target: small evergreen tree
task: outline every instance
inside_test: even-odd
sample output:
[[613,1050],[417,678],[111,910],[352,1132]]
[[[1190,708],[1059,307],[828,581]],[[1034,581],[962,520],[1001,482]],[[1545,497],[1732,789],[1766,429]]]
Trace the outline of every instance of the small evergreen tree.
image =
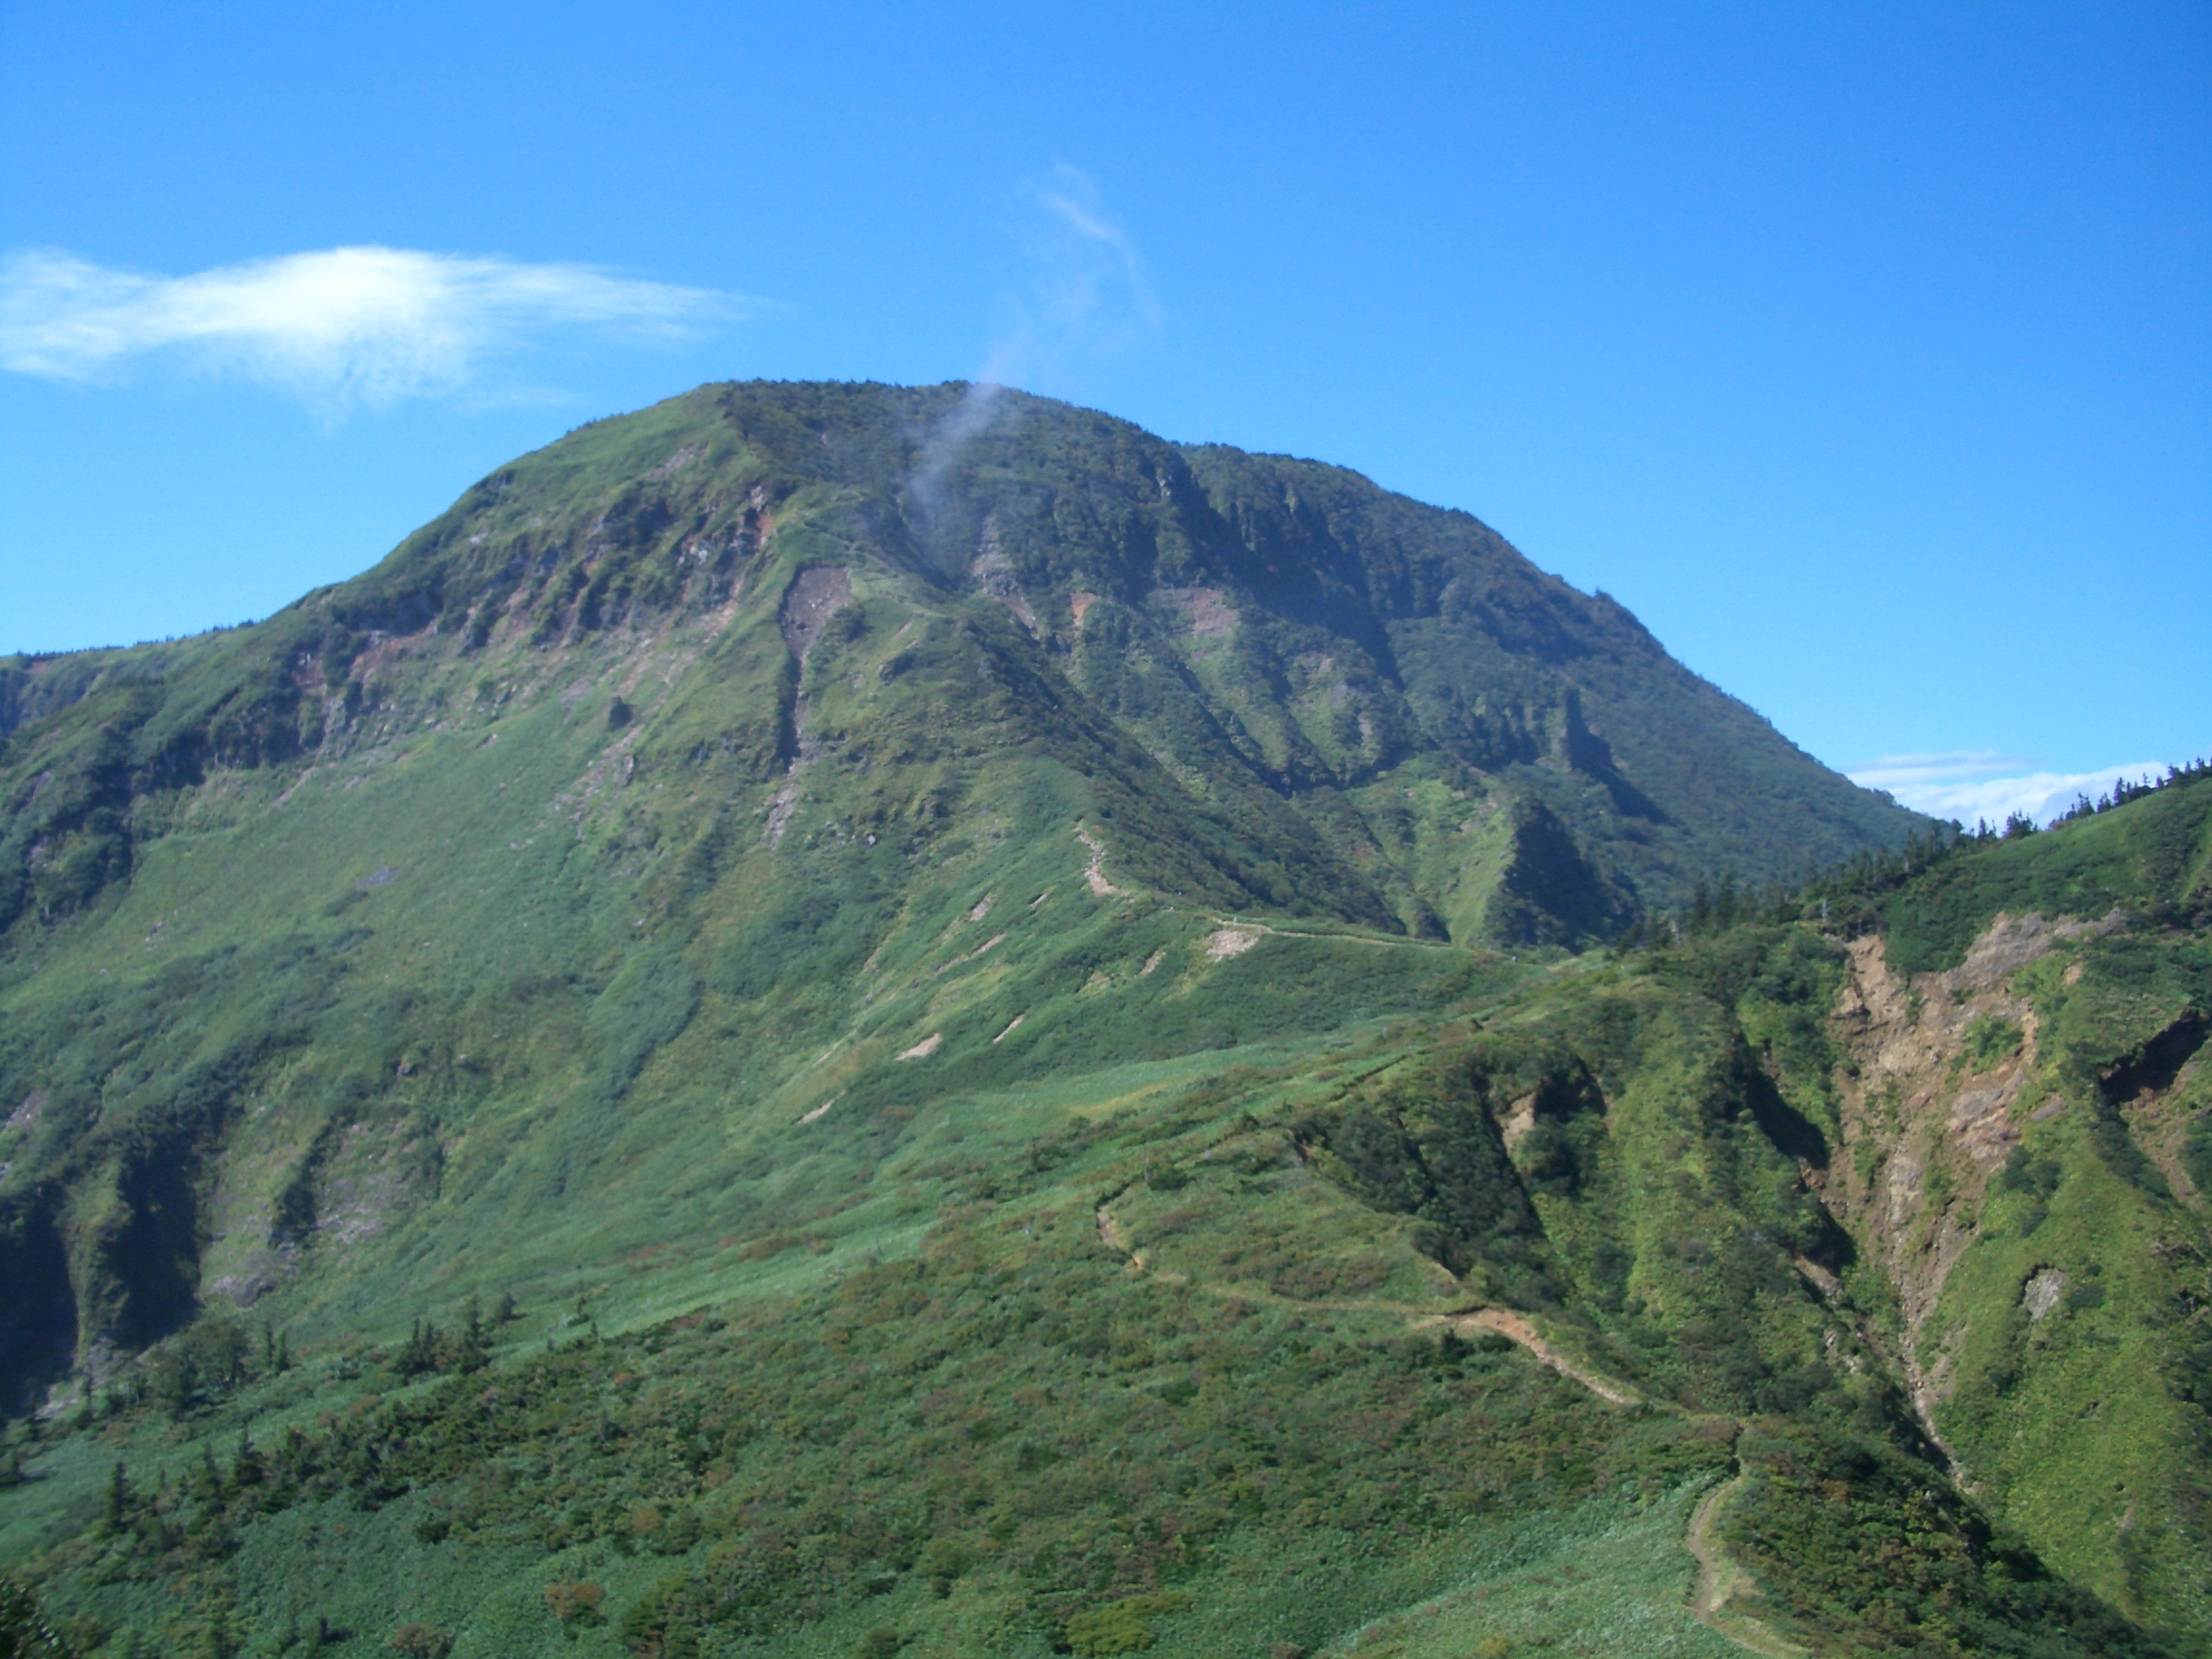
[[409,1338],[396,1360],[396,1368],[403,1377],[414,1377],[439,1368],[440,1333],[433,1322],[418,1319],[413,1322]]
[[241,1489],[260,1483],[265,1474],[264,1459],[251,1441],[249,1429],[242,1425],[234,1455],[231,1481],[232,1489]]
[[119,1459],[113,1466],[106,1499],[104,1524],[109,1532],[120,1532],[128,1527],[132,1504],[124,1463]]
[[470,1373],[480,1369],[489,1362],[489,1346],[485,1338],[478,1299],[472,1293],[465,1306],[457,1357],[457,1368],[464,1373]]
[[200,1378],[197,1364],[190,1353],[180,1348],[164,1356],[156,1371],[156,1389],[162,1405],[172,1417],[180,1418],[189,1413],[199,1387]]
[[202,1462],[196,1476],[194,1496],[204,1503],[212,1504],[220,1502],[224,1491],[222,1478],[214,1457],[210,1441],[202,1439]]

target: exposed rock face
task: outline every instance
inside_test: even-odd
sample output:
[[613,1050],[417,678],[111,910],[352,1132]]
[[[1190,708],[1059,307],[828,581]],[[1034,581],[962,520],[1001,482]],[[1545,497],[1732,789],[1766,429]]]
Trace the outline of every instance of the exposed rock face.
[[780,612],[781,630],[791,653],[803,665],[833,615],[853,601],[853,588],[849,572],[843,566],[809,566],[800,571],[790,583]]
[[[2019,1142],[2038,1062],[2036,1012],[2009,984],[2013,973],[2044,956],[2061,939],[2109,931],[2119,921],[2050,923],[2032,913],[1995,918],[1955,970],[1908,977],[1890,968],[1882,939],[1870,935],[1850,944],[1850,976],[1834,1009],[1834,1026],[1848,1058],[1838,1078],[1847,1156],[1826,1196],[1843,1209],[1895,1287],[1907,1334],[1902,1358],[1923,1423],[1934,1435],[1963,1332],[1956,1328],[1937,1353],[1924,1354],[1921,1345],[1953,1269],[1974,1239],[1984,1189]],[[1969,1031],[1978,1022],[2009,1023],[2021,1032],[2018,1047],[1984,1066],[1969,1051]],[[2061,1101],[2032,1108],[2055,1113]]]
[[2032,1319],[2039,1321],[2047,1317],[2057,1304],[2066,1287],[2067,1276],[2056,1268],[2043,1268],[2032,1276],[2024,1287],[2022,1300]]

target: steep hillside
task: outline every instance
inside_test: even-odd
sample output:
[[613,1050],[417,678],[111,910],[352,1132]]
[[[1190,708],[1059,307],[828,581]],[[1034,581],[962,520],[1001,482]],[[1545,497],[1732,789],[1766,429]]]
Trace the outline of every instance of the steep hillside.
[[[1105,418],[1009,395],[984,409],[962,388],[719,387],[583,431],[487,480],[373,571],[253,627],[167,646],[13,665],[1,674],[0,827],[0,1089],[34,1134],[5,1182],[11,1334],[0,1381],[16,1397],[173,1331],[214,1292],[250,1299],[294,1282],[357,1308],[405,1305],[386,1253],[501,1237],[497,1216],[528,1213],[539,1262],[659,1241],[670,1190],[721,1191],[795,1090],[879,1104],[1066,1071],[1426,1006],[1498,962],[1312,941],[1300,947],[1304,991],[1191,1015],[1184,976],[1153,971],[1228,914],[1481,947],[1586,940],[1681,898],[1688,869],[1767,876],[1899,835],[1911,820],[1815,766],[1743,709],[1677,668],[1623,613],[1542,576],[1472,519],[1409,504],[1333,469],[1172,446]],[[890,1058],[937,1034],[947,1046],[924,1067]],[[1244,966],[1201,952],[1192,973],[1235,980]]]
[[[1099,965],[1079,998],[1172,981],[1132,1030],[1180,1058],[1077,1058],[1048,1080],[989,1073],[992,1019],[959,1039],[950,1018],[881,1064],[788,1091],[767,1122],[720,1121],[748,1153],[728,1178],[697,1137],[664,1156],[620,1130],[598,1165],[655,1167],[664,1189],[635,1248],[605,1216],[596,1259],[548,1272],[534,1246],[562,1228],[544,1198],[467,1238],[434,1220],[467,1177],[373,1208],[435,1154],[366,1112],[343,1134],[400,1148],[360,1164],[331,1234],[370,1252],[412,1203],[434,1245],[382,1259],[421,1310],[399,1330],[278,1282],[262,1326],[221,1304],[67,1413],[12,1436],[25,1480],[0,1501],[0,1549],[36,1574],[52,1623],[81,1650],[709,1653],[1679,1653],[2147,1654],[2205,1652],[2211,1118],[2201,1058],[2212,970],[2212,777],[2199,777],[2046,835],[1913,851],[1655,949],[1435,977],[1466,952],[1374,933],[1319,937],[1214,920]],[[1334,1027],[1326,1016],[1208,1052],[1190,1034],[1319,981],[1344,1000],[1391,984],[1424,1018]],[[1013,947],[998,899],[948,925],[945,978]],[[696,990],[671,978],[625,1002],[624,1027],[664,1030]],[[921,1081],[963,1050],[974,1080]],[[1081,885],[1100,914],[1140,908]]]
[[[741,1652],[1654,1652],[2147,1653],[2205,1651],[2210,1099],[2203,1094],[2212,782],[2197,776],[2044,835],[1955,845],[1818,766],[1667,657],[1625,613],[1541,575],[1486,530],[1322,466],[1169,445],[1095,414],[957,388],[733,386],[590,426],[491,477],[372,572],[252,627],[160,647],[0,664],[0,1381],[11,1398],[0,1543],[81,1651]],[[1702,877],[1744,891],[1846,859],[1852,873],[1670,927]]]
[[1905,879],[1862,914],[1882,927],[1852,942],[1835,1029],[1843,1055],[1837,1094],[1841,1142],[1825,1196],[1897,1291],[1894,1341],[1923,1416],[1957,1470],[2066,1571],[2118,1601],[2201,1631],[2212,1627],[2212,1539],[2205,1528],[2212,1489],[2212,1072],[2202,1052],[2212,1010],[2212,782],[2201,779],[2049,833],[2004,842]]

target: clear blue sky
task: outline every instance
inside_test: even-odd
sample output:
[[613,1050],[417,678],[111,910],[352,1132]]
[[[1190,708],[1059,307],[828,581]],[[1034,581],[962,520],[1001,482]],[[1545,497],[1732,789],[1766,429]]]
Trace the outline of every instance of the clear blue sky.
[[[1838,767],[1925,754],[1923,787],[2179,758],[2212,748],[2212,16],[2204,4],[1943,7],[993,7],[123,6],[5,0],[0,33],[0,651],[116,642],[249,618],[368,565],[481,473],[579,422],[720,377],[1006,378],[1123,415],[1166,435],[1325,458],[1490,521],[1542,566],[1623,599],[1680,657]],[[408,252],[349,332],[322,315],[361,273],[287,258],[362,246]]]

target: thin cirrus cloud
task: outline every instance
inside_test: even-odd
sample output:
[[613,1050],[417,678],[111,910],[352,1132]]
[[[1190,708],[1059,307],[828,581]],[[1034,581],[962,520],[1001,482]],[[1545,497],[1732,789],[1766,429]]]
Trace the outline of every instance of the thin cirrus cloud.
[[980,380],[988,385],[1056,376],[1081,357],[1121,352],[1155,336],[1161,325],[1161,309],[1133,239],[1109,211],[1094,181],[1080,169],[1062,163],[1043,181],[1025,189],[1016,241],[1020,272],[1009,296],[1012,325],[995,341]]
[[492,381],[517,351],[562,332],[649,344],[682,341],[746,313],[750,302],[733,295],[636,279],[575,264],[541,264],[378,247],[354,247],[298,253],[173,277],[117,272],[51,250],[19,253],[0,261],[0,368],[55,381],[84,385],[113,378],[149,359],[248,379],[296,396],[325,416],[423,397],[512,395]]
[[1106,207],[1095,182],[1080,169],[1061,162],[1045,181],[1021,191],[1015,240],[1016,265],[1005,298],[1007,322],[991,345],[979,373],[925,441],[909,488],[925,512],[934,511],[944,478],[967,445],[997,421],[1009,386],[1066,396],[1081,362],[1139,347],[1158,334],[1163,316],[1135,242]]
[[2168,769],[2164,762],[2145,761],[2107,767],[2085,773],[2063,773],[2038,768],[2032,758],[1987,751],[1881,757],[1848,773],[1855,783],[1887,792],[1901,805],[1936,817],[1972,825],[1982,820],[1997,826],[2016,814],[2045,825],[2071,807],[2083,794],[2094,799],[2121,781],[2161,776]]

